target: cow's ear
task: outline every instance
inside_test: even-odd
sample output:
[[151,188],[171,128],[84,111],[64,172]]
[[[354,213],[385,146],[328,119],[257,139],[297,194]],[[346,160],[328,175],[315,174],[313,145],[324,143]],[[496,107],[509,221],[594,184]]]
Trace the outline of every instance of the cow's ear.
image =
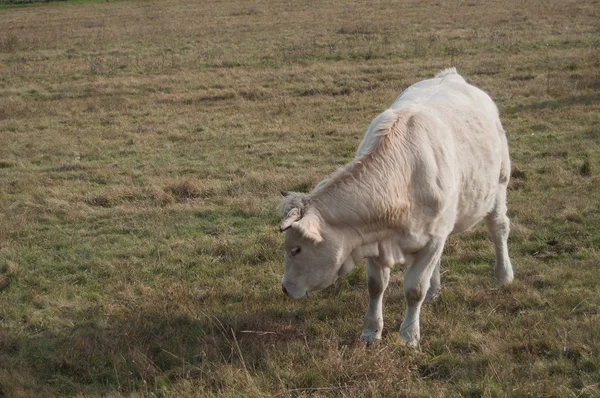
[[299,209],[297,208],[292,208],[283,219],[279,227],[280,231],[282,232],[290,228],[294,222],[298,221],[301,217],[301,213]]
[[315,243],[319,243],[323,241],[323,238],[321,234],[321,221],[317,214],[309,210],[306,215],[299,220],[292,223],[292,227],[301,233],[304,238],[309,239],[315,242]]

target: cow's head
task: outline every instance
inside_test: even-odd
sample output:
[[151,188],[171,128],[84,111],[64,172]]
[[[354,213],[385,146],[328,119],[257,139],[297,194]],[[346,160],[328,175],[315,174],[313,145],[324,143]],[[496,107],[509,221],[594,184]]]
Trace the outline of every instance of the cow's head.
[[336,230],[324,220],[318,209],[311,202],[309,196],[301,193],[285,192],[281,208],[282,221],[280,225],[280,231],[285,231],[284,253],[285,259],[285,270],[282,282],[282,289],[289,296],[296,299],[306,297],[308,293],[321,290],[334,283],[339,276],[347,272],[354,266],[354,262],[347,259],[349,254],[343,238],[343,234]]

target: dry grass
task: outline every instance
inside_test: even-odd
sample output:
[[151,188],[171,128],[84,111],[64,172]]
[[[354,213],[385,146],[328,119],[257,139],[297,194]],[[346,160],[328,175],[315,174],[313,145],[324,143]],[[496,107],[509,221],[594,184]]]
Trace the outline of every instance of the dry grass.
[[[157,1],[103,2],[0,9],[0,277],[0,396],[490,396],[600,396],[600,240],[598,200],[600,177],[600,1],[419,1],[364,3],[233,1],[227,2]],[[493,250],[483,226],[450,241],[443,259],[442,298],[422,311],[423,344],[416,352],[396,345],[397,330],[404,311],[401,270],[394,271],[385,306],[386,331],[381,345],[367,350],[357,341],[367,300],[364,267],[360,267],[331,288],[303,303],[286,299],[279,291],[282,263],[276,213],[280,190],[306,190],[351,158],[368,123],[408,85],[453,65],[470,81],[485,89],[498,103],[509,138],[514,166],[508,204],[513,225],[510,248],[518,280],[501,289],[491,281]]]

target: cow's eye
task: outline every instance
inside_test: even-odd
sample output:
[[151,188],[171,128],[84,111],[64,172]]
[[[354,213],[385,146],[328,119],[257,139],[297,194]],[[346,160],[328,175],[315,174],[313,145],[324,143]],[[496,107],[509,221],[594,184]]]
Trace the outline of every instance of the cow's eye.
[[302,249],[298,246],[299,247],[293,247],[291,250],[291,255],[294,256],[295,256],[300,253]]

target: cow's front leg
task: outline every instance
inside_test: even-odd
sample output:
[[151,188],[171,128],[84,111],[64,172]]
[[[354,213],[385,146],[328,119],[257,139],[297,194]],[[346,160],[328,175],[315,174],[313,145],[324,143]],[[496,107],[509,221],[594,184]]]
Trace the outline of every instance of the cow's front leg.
[[377,265],[373,259],[367,258],[367,279],[369,298],[368,310],[365,316],[364,327],[361,336],[362,339],[369,344],[381,339],[383,324],[383,315],[382,311],[383,299],[383,295],[389,283],[390,269],[389,267]]
[[404,290],[407,303],[407,308],[406,315],[399,330],[401,342],[411,346],[417,346],[420,336],[420,332],[419,319],[421,307],[425,298],[426,293],[429,287],[432,274],[442,254],[445,238],[434,237],[428,244],[415,255],[415,259],[406,272],[404,279]]

